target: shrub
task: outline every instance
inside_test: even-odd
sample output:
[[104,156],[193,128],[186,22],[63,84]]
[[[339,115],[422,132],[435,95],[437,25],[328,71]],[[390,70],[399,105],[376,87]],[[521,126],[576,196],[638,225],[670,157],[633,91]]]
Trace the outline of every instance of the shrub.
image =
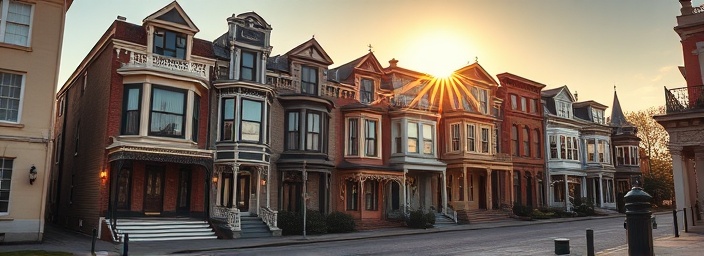
[[421,209],[411,211],[409,215],[406,220],[406,226],[413,228],[425,228],[432,227],[435,223],[435,214],[431,211],[426,213]]
[[535,209],[531,212],[531,217],[534,219],[549,219],[554,217],[554,213],[553,212],[546,209],[547,210],[543,210]]
[[532,207],[530,206],[524,206],[519,202],[515,202],[513,205],[512,210],[514,215],[522,217],[530,217],[533,211]]
[[577,215],[578,216],[591,216],[596,215],[593,202],[587,198],[582,198],[580,199],[578,198],[574,200],[573,210]]
[[326,219],[327,229],[328,233],[344,233],[351,232],[355,231],[355,224],[354,220],[352,216],[348,214],[340,212],[333,212],[328,215]]
[[[303,230],[303,217],[302,212],[289,212],[283,211],[278,213],[277,223],[280,229],[282,229],[282,235],[301,235]],[[324,216],[319,212],[314,210],[307,210],[306,223],[306,230],[308,234],[323,234],[327,233],[327,229],[326,220]]]

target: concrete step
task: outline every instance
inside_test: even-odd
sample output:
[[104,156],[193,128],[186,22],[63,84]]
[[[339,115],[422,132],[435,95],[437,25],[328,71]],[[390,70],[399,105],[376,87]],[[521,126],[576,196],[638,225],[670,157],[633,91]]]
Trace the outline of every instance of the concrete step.
[[132,218],[130,219],[118,219],[115,232],[121,237],[128,233],[130,237],[130,241],[156,241],[179,240],[206,239],[218,239],[211,227],[206,221],[183,218],[182,219],[168,218],[161,219],[157,218]]

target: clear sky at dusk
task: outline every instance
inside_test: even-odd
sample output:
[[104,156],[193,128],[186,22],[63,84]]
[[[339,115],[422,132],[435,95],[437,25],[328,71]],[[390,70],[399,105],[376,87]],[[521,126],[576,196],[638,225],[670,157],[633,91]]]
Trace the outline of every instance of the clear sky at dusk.
[[[588,1],[538,0],[525,1],[511,0],[368,0],[178,0],[180,4],[200,30],[196,37],[211,41],[227,31],[226,17],[250,11],[258,12],[273,28],[271,42],[273,49],[272,55],[282,54],[314,36],[334,61],[333,68],[367,54],[369,43],[383,67],[388,66],[388,59],[397,58],[399,66],[431,74],[460,68],[478,58],[479,63],[492,75],[508,72],[545,84],[550,88],[566,85],[579,95],[579,100],[594,100],[608,106],[612,105],[613,85],[617,86],[622,106],[627,112],[665,104],[663,86],[674,88],[686,86],[677,68],[683,62],[679,38],[673,30],[680,6],[678,1],[650,0]],[[59,81],[61,86],[118,15],[126,17],[128,22],[140,24],[145,17],[171,2],[171,0],[75,0],[67,15]],[[704,1],[694,0],[692,6],[698,6]]]

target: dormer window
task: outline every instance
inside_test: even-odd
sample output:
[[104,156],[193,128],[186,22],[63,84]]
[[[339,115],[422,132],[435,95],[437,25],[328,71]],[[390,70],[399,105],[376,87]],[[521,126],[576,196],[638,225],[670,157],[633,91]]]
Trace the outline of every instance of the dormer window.
[[601,124],[603,124],[605,123],[604,118],[604,111],[596,109],[592,109],[592,116],[593,122]]
[[153,41],[153,53],[169,57],[177,58],[181,59],[185,59],[186,53],[186,43],[187,45],[186,35],[181,34],[171,31],[158,29],[154,32]]
[[363,79],[361,80],[360,97],[360,102],[363,103],[369,103],[373,101],[374,99],[374,84],[372,80],[370,79]]
[[240,80],[251,81],[256,81],[256,65],[255,67],[256,54],[252,52],[242,51],[240,63]]
[[302,66],[301,75],[301,93],[313,95],[317,95],[318,85],[317,68],[312,67],[308,66]]
[[556,103],[557,115],[560,117],[567,118],[571,118],[572,108],[570,103],[569,102],[557,101]]

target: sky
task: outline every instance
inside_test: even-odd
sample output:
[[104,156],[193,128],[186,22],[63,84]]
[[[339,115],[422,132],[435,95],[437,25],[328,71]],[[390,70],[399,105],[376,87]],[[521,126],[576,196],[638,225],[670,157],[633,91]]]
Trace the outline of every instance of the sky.
[[[426,73],[440,74],[459,69],[476,60],[491,75],[509,72],[547,85],[546,89],[567,85],[573,94],[578,93],[578,101],[593,100],[611,107],[615,85],[623,111],[636,111],[665,104],[663,85],[669,89],[687,86],[676,66],[683,65],[681,45],[677,34],[673,31],[680,6],[678,1],[650,0],[604,0],[582,1],[554,0],[236,0],[178,0],[181,6],[200,30],[196,37],[211,41],[227,31],[226,17],[254,10],[273,27],[271,35],[272,55],[283,54],[314,36],[335,63],[329,67],[333,69],[368,53],[368,44],[384,68],[392,58],[399,60],[398,66]],[[169,4],[172,0],[76,0],[68,11],[66,22],[58,87],[61,87],[118,15],[126,17],[128,22],[140,24],[145,17]],[[704,0],[693,0],[693,7],[702,4]]]

